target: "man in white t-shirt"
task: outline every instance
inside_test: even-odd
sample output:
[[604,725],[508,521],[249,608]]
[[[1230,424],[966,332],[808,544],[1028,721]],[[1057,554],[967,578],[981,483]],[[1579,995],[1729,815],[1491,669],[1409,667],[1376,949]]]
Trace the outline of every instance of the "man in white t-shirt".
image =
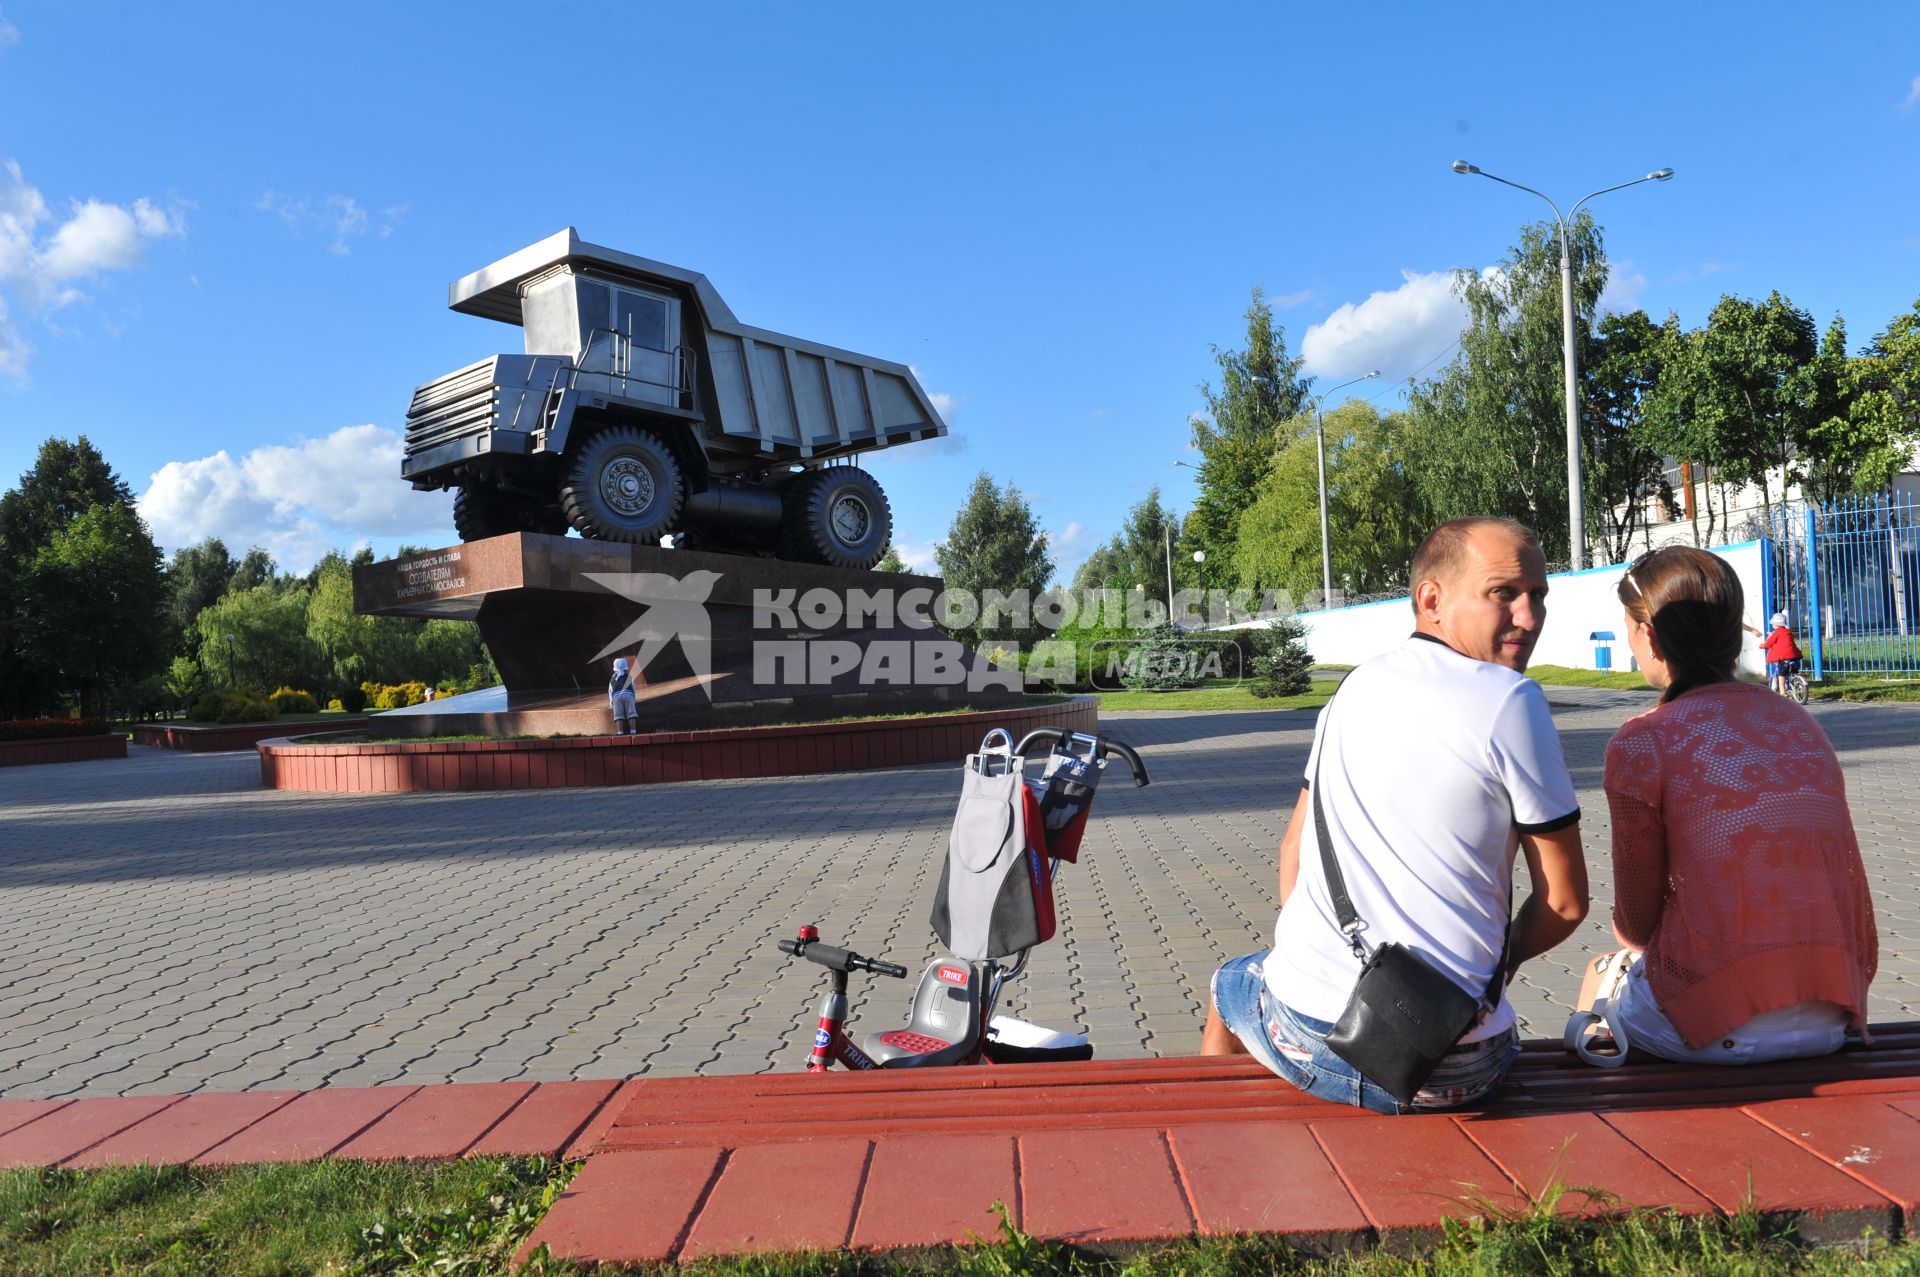
[[[1216,975],[1203,1053],[1248,1052],[1304,1091],[1382,1112],[1455,1107],[1479,1099],[1496,1086],[1518,1052],[1514,1014],[1504,995],[1464,1034],[1409,1106],[1400,1103],[1324,1045],[1350,998],[1362,965],[1336,920],[1315,828],[1313,790],[1317,784],[1323,821],[1366,946],[1398,941],[1475,997],[1504,986],[1521,963],[1557,946],[1587,914],[1587,886],[1575,794],[1541,686],[1523,675],[1545,617],[1546,565],[1534,532],[1511,520],[1481,517],[1443,523],[1423,540],[1411,564],[1415,633],[1400,647],[1353,669],[1320,718],[1302,789],[1280,849],[1278,918],[1273,949],[1227,963]],[[1510,910],[1515,852],[1525,853],[1533,888],[1515,916]]]

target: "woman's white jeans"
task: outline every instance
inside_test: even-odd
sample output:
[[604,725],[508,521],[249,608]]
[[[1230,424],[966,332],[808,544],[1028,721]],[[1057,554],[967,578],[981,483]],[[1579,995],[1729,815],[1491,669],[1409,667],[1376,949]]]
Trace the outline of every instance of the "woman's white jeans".
[[[1647,981],[1643,957],[1628,949],[1607,956],[1594,1009],[1575,1011],[1568,1022],[1564,1042],[1586,1062],[1605,1068],[1624,1063],[1631,1051],[1640,1050],[1673,1061],[1718,1064],[1745,1064],[1832,1054],[1844,1044],[1848,1015],[1844,1008],[1828,1002],[1803,1003],[1762,1014],[1717,1040],[1699,1048],[1689,1046],[1660,1008]],[[1610,1032],[1617,1050],[1610,1052],[1596,1048],[1595,1039]]]

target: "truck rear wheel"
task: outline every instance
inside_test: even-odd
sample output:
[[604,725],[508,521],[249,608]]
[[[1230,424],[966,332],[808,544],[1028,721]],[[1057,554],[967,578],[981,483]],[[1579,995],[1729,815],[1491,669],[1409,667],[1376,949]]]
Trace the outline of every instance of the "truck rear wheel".
[[798,476],[785,489],[786,508],[783,526],[785,558],[846,568],[869,569],[882,558],[891,537],[890,505],[878,482],[868,472],[852,466],[831,466]]
[[686,495],[680,466],[664,442],[652,433],[632,426],[611,426],[591,436],[577,452],[561,490],[561,506],[569,523],[587,538],[645,544],[655,543],[673,527]]

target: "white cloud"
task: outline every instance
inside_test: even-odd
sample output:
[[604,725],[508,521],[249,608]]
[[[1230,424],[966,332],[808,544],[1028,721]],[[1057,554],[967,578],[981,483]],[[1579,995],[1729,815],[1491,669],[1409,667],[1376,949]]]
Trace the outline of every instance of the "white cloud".
[[4,298],[0,296],[0,376],[9,376],[17,379],[25,377],[27,362],[33,349],[18,333],[9,322]]
[[[1910,90],[1901,107],[1902,110],[1912,112],[1920,102],[1920,76],[1915,76],[1911,83]],[[0,43],[4,43],[4,39],[0,37]]]
[[1267,299],[1273,310],[1284,310],[1306,304],[1316,299],[1319,290],[1309,288]]
[[1636,308],[1638,299],[1648,286],[1648,280],[1645,274],[1637,270],[1631,261],[1624,260],[1610,264],[1608,282],[1597,302],[1598,313],[1624,314]]
[[21,34],[18,28],[6,20],[4,14],[0,14],[0,53],[20,42]]
[[907,571],[922,574],[937,574],[936,544],[931,542],[923,542],[901,537],[896,533],[891,542],[891,546],[900,557]]
[[[340,256],[351,255],[353,240],[366,235],[373,226],[373,220],[368,210],[352,196],[330,194],[317,201],[306,198],[295,198],[268,189],[254,202],[256,211],[274,213],[294,236],[299,237],[312,233],[329,237],[328,251]],[[377,231],[377,238],[390,238],[410,204],[383,207]]]
[[1064,548],[1075,544],[1085,532],[1084,525],[1076,521],[1068,523],[1064,529],[1052,536],[1051,541],[1052,545]]
[[92,198],[70,202],[68,215],[46,234],[44,227],[52,218],[43,193],[27,182],[17,161],[0,161],[0,373],[22,379],[32,346],[6,321],[10,300],[42,315],[85,298],[77,284],[108,272],[129,270],[141,264],[147,244],[154,239],[183,237],[187,232],[183,203],[165,210],[142,197],[126,207]]
[[1341,380],[1379,369],[1385,382],[1397,381],[1458,336],[1467,323],[1467,308],[1453,293],[1453,275],[1445,271],[1424,273],[1402,270],[1403,284],[1394,290],[1375,292],[1360,304],[1344,303],[1323,321],[1308,328],[1299,346],[1309,372],[1324,379]]
[[256,544],[266,547],[287,571],[304,571],[327,550],[382,536],[445,541],[453,538],[448,494],[415,492],[398,477],[403,438],[392,430],[370,424],[343,427],[322,438],[259,447],[237,460],[223,450],[195,460],[169,462],[152,476],[138,503],[158,542],[169,551],[216,535],[237,551]]

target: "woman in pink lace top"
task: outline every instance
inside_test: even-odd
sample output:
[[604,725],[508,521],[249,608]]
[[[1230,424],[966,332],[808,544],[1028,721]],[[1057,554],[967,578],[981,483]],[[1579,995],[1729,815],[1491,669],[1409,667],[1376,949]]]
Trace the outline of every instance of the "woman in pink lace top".
[[[1864,1026],[1867,989],[1877,968],[1877,933],[1841,770],[1831,743],[1807,711],[1760,685],[1734,682],[1745,608],[1739,580],[1725,560],[1698,549],[1671,546],[1641,556],[1618,586],[1630,645],[1649,683],[1664,692],[1656,708],[1625,723],[1607,747],[1604,780],[1612,821],[1616,935],[1625,948],[1591,965],[1566,1043],[1593,1063],[1613,1063],[1635,1048],[1678,1061],[1741,1063],[1830,1053],[1842,1046],[1848,1025]],[[1616,1051],[1598,1050],[1610,1030]]]

